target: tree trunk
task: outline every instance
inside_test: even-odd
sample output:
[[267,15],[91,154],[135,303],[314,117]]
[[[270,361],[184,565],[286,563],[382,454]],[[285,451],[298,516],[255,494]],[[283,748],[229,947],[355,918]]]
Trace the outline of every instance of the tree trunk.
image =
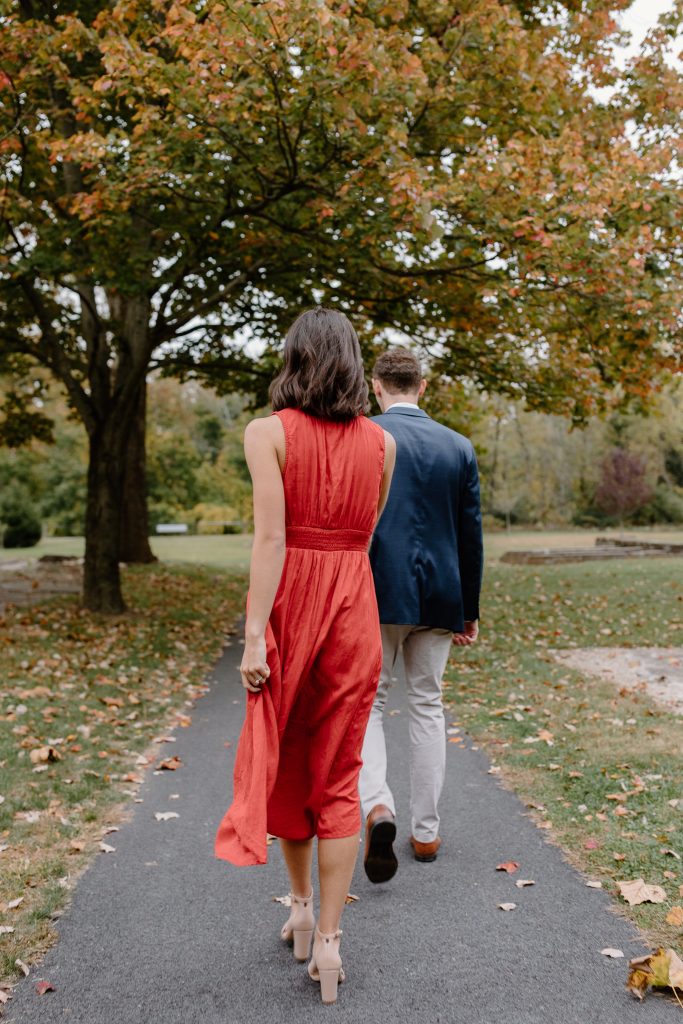
[[121,511],[122,469],[121,451],[123,447],[117,433],[122,430],[122,424],[115,425],[115,417],[110,416],[105,424],[98,424],[89,436],[88,490],[85,533],[86,537],[83,600],[87,610],[108,614],[125,612],[125,604],[122,596],[119,563],[119,544]]
[[136,401],[123,457],[122,504],[121,512],[119,558],[124,563],[150,563],[156,560],[149,543],[149,525],[147,503],[146,460],[145,431],[146,423],[146,383],[143,379]]

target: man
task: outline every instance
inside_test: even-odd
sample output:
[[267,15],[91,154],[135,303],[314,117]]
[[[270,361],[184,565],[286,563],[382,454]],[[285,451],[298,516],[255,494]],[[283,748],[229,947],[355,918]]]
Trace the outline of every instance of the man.
[[403,650],[409,709],[411,811],[411,844],[417,861],[435,861],[440,845],[438,803],[444,783],[446,751],[445,721],[442,700],[442,680],[452,641],[463,647],[477,640],[483,552],[478,468],[471,441],[433,420],[417,405],[426,388],[417,357],[407,349],[395,348],[380,356],[373,371],[373,389],[382,412],[374,420],[397,439],[396,464],[388,502],[374,534],[370,552],[380,615],[384,659],[380,680],[363,747],[360,795],[366,822],[365,871],[372,882],[385,882],[395,874],[398,863],[392,847],[396,834],[394,799],[386,781],[386,749],[383,728],[383,713],[397,658]]

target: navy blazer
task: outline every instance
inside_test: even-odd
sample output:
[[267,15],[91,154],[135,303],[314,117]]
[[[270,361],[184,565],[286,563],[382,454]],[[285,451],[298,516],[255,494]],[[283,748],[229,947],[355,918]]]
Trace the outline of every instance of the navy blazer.
[[418,407],[398,406],[372,419],[396,439],[397,456],[389,497],[372,539],[370,554],[378,602],[380,622],[388,624],[413,624],[461,632],[465,621],[479,619],[479,599],[483,569],[483,546],[478,469],[473,446],[467,438],[432,419]]

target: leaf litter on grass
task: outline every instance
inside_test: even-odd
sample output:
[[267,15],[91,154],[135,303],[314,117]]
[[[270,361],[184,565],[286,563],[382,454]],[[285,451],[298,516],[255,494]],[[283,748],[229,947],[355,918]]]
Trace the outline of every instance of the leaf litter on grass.
[[[72,596],[25,608],[6,607],[0,616],[5,642],[0,648],[0,670],[4,685],[0,714],[0,761],[4,762],[0,812],[0,903],[23,896],[23,903],[12,911],[12,926],[0,917],[0,926],[13,927],[0,947],[0,978],[15,979],[20,971],[16,958],[31,966],[55,939],[52,925],[68,893],[62,881],[67,873],[71,884],[97,850],[114,853],[114,847],[101,839],[138,799],[136,789],[156,759],[143,753],[159,730],[188,726],[192,704],[208,690],[204,679],[220,655],[229,628],[243,608],[246,578],[216,572],[212,569],[156,566],[126,568],[123,581],[131,613],[111,619],[86,613]],[[177,768],[180,760],[170,756],[168,762]]]
[[[550,652],[558,648],[655,644],[664,647],[683,643],[683,578],[674,559],[643,565],[625,562],[536,567],[489,565],[481,602],[487,613],[477,645],[453,652],[446,696],[466,734],[487,751],[495,763],[491,768],[524,798],[532,818],[588,877],[616,896],[618,881],[640,878],[665,890],[665,902],[624,905],[628,913],[655,943],[673,947],[681,940],[680,929],[667,919],[679,894],[683,875],[677,855],[683,854],[683,795],[680,784],[683,773],[682,723],[653,702],[648,693],[618,688],[558,663]],[[658,596],[658,616],[642,615],[654,591]]]

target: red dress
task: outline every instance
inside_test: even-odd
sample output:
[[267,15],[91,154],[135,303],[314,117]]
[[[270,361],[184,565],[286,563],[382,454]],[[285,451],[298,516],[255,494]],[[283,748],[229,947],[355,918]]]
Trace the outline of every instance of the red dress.
[[363,738],[378,683],[382,659],[381,637],[374,586],[367,550],[375,523],[384,463],[384,434],[380,427],[363,416],[343,423],[319,419],[293,408],[277,412],[285,431],[286,455],[283,477],[286,512],[286,557],[266,635],[269,677],[259,694],[247,693],[246,717],[235,758],[233,802],[220,823],[215,840],[215,856],[239,865],[267,863],[267,832],[285,839],[338,838],[353,835],[360,827],[358,786]]

